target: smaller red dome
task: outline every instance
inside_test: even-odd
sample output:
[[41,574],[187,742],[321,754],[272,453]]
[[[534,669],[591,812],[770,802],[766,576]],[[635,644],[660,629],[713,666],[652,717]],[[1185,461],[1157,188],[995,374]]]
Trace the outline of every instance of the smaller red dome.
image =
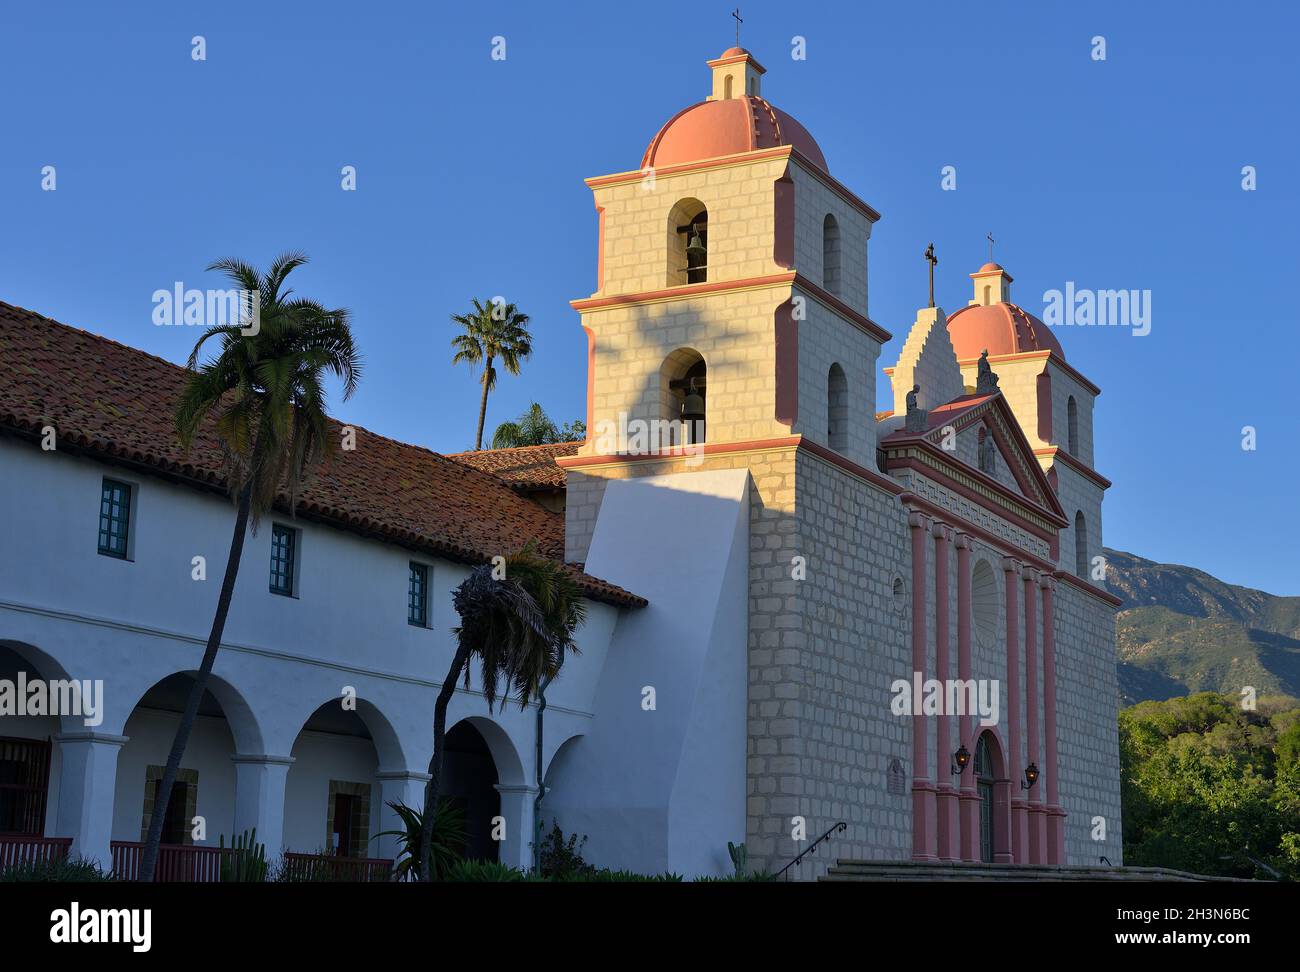
[[1005,269],[998,264],[993,262],[989,262],[980,267],[978,272],[980,273],[1001,271]]
[[1065,361],[1063,349],[1050,328],[1039,319],[1016,305],[1006,301],[988,305],[970,305],[955,312],[947,320],[947,327],[957,359],[962,362],[978,358],[985,349],[991,357],[1037,351],[1051,351]]
[[728,49],[721,54],[719,59],[741,56],[753,56],[745,49],[737,46]]

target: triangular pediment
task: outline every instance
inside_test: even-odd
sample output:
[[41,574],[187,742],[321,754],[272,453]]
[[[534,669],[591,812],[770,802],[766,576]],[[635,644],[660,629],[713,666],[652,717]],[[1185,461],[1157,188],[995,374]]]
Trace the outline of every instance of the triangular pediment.
[[[1055,492],[1039,464],[1010,407],[1001,393],[989,395],[964,395],[928,411],[924,432],[909,433],[901,429],[883,438],[879,445],[888,452],[922,441],[929,447],[926,451],[935,465],[958,464],[965,474],[996,484],[1001,490],[1063,521],[1065,517]],[[981,435],[995,453],[991,472],[981,468],[979,455]]]

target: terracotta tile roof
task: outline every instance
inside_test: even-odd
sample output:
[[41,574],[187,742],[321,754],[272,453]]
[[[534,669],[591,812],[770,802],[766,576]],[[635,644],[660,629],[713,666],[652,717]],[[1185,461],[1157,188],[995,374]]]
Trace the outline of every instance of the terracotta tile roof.
[[554,462],[557,458],[576,455],[582,443],[568,442],[564,443],[501,449],[471,451],[446,455],[451,459],[495,475],[520,490],[543,489],[563,489],[566,485],[566,472]]
[[[47,424],[56,428],[59,449],[143,469],[203,489],[224,490],[219,446],[212,431],[202,432],[187,455],[179,448],[172,422],[173,406],[186,380],[185,369],[160,358],[0,301],[0,429],[35,438]],[[542,553],[561,561],[564,547],[564,518],[513,490],[497,477],[428,450],[356,428],[356,450],[336,452],[332,460],[312,471],[301,491],[295,515],[461,562],[481,563],[535,538]],[[615,605],[643,606],[646,600],[567,565],[589,596]]]

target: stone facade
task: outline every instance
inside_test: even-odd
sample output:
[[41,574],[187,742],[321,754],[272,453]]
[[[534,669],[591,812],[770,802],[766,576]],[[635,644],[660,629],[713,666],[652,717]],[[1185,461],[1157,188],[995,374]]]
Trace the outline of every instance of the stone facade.
[[[742,469],[749,471],[748,734],[745,838],[753,866],[776,870],[841,821],[830,852],[801,865],[799,877],[814,877],[833,857],[979,859],[978,810],[973,771],[949,772],[957,748],[973,750],[985,728],[998,757],[996,859],[1026,863],[1120,863],[1113,606],[1104,592],[1074,580],[1074,514],[1084,511],[1089,549],[1101,549],[1101,486],[1082,469],[1092,463],[1091,421],[1095,388],[1048,354],[991,356],[1003,394],[941,446],[942,423],[915,436],[904,430],[901,413],[877,422],[871,413],[883,333],[867,318],[867,246],[876,214],[799,153],[753,148],[668,169],[591,178],[601,229],[598,289],[574,304],[590,337],[589,441],[569,460],[566,549],[569,560],[585,561],[609,480],[682,474],[701,470]],[[976,363],[957,360],[941,308],[921,309],[892,375],[897,411],[913,382],[923,385],[922,408],[961,415],[976,383]],[[980,728],[956,714],[900,716],[892,706],[896,681],[909,681],[920,674],[997,682],[1002,701],[992,725]],[[706,442],[685,454],[610,439],[632,422],[674,419],[685,361],[706,372]],[[683,222],[707,210],[707,279],[686,280],[677,264]],[[1075,466],[1057,460],[1070,397],[1076,401]],[[992,471],[980,473],[980,434],[995,436],[1000,451]],[[1018,786],[1030,762],[1044,774],[1027,793]],[[1091,838],[1096,816],[1106,818],[1106,840]],[[1005,286],[987,299],[1009,299]]]

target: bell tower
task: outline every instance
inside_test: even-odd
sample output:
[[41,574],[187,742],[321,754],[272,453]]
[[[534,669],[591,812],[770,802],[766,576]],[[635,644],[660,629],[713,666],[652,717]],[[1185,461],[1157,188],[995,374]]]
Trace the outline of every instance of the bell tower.
[[760,445],[800,437],[874,469],[875,361],[888,334],[868,318],[867,245],[877,212],[833,178],[818,144],[799,122],[761,96],[762,65],[747,51],[735,46],[708,63],[712,84],[706,99],[677,113],[653,136],[638,169],[588,179],[599,220],[595,292],[574,302],[588,337],[588,440],[569,466],[567,558],[583,561],[602,488],[595,480],[709,466],[713,455],[743,456]]

